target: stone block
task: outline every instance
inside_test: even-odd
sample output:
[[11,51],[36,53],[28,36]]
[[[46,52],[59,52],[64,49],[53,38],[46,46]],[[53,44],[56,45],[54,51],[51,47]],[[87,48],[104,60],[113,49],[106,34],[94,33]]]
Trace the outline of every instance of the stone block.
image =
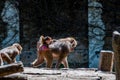
[[99,70],[103,71],[107,71],[111,72],[113,68],[113,64],[114,54],[112,51],[108,51],[102,50],[100,53],[100,59],[99,66]]

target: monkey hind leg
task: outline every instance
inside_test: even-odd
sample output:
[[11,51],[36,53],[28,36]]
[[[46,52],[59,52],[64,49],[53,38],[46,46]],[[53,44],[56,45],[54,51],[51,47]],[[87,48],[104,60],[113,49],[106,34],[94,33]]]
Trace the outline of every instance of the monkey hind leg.
[[67,56],[64,60],[63,58],[62,64],[63,64],[65,68],[69,68],[68,61],[67,60]]
[[63,54],[65,55],[60,55],[60,56],[57,62],[55,67],[58,68],[59,68],[60,64],[63,63],[64,67],[68,67],[67,64],[67,58],[64,57],[66,57],[66,53]]
[[8,64],[13,63],[13,61],[10,56],[6,53],[1,53],[2,60],[7,62]]

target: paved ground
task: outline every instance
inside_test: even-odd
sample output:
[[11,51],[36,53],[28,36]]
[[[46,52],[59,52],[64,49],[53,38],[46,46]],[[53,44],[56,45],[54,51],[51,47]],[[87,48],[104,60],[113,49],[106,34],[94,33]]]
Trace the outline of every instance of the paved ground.
[[33,68],[25,67],[24,70],[24,72],[10,75],[8,76],[6,76],[2,78],[0,78],[0,80],[115,80],[115,74],[108,72],[103,72],[96,70],[98,69],[92,68],[94,69],[89,68],[85,68],[69,69],[64,69],[64,68],[57,70],[59,69],[55,69],[39,68]]
[[70,69],[58,69],[60,70],[54,69],[48,69],[42,68],[44,69],[30,68],[25,68],[25,71],[23,73],[28,75],[28,80],[115,80],[115,75],[111,73],[105,72],[97,71],[97,69],[90,69],[84,68]]

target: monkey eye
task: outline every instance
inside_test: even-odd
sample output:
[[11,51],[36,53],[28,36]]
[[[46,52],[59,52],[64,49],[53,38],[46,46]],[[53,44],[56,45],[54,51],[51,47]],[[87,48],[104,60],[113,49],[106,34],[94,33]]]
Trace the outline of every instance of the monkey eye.
[[74,41],[75,40],[71,40],[70,43],[73,43]]
[[75,47],[75,44],[73,42],[72,47]]

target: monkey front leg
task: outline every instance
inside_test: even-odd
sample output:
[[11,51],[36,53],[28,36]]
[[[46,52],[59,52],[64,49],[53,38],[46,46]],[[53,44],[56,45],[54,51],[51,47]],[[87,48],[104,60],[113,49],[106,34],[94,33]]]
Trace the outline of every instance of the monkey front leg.
[[64,59],[64,57],[62,56],[60,56],[55,67],[55,68],[59,68],[60,65]]
[[57,64],[56,64],[55,68],[59,68],[60,64],[61,64],[61,60],[58,60]]
[[65,68],[69,68],[68,61],[67,60],[67,56],[64,60],[63,58],[62,64],[63,64]]

